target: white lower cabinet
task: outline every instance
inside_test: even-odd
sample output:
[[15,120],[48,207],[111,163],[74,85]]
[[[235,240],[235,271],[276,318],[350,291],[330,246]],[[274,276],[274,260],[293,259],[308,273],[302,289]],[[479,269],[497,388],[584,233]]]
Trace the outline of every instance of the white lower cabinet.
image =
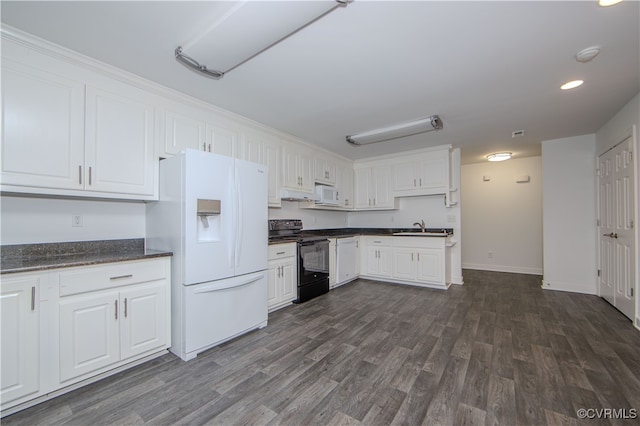
[[6,415],[51,397],[153,357],[164,354],[170,345],[170,257],[158,258],[72,268],[66,268],[39,273],[8,274],[3,276],[1,284],[2,316],[2,414]]
[[296,257],[297,253],[297,247],[295,243],[287,243],[285,244],[277,244],[269,246],[268,280],[268,308],[270,312],[291,304],[297,298],[297,261]]
[[39,324],[40,308],[38,297],[42,281],[47,279],[46,274],[19,274],[2,278],[0,296],[1,322],[1,353],[0,399],[3,408],[12,402],[36,393],[40,390],[40,328]]
[[166,345],[167,341],[167,327],[162,325],[167,324],[166,293],[165,282],[160,283],[140,284],[119,291],[99,292],[61,298],[60,305],[60,380],[64,382],[118,362]]
[[363,237],[365,249],[360,251],[363,255],[361,264],[364,269],[364,273],[360,274],[366,276],[386,278],[392,276],[392,255],[391,238],[387,237]]
[[448,264],[447,253],[447,238],[433,237],[375,237],[367,236],[361,238],[362,243],[361,254],[362,264],[360,276],[364,278],[383,278],[387,281],[399,283],[446,289],[450,280],[447,273]]

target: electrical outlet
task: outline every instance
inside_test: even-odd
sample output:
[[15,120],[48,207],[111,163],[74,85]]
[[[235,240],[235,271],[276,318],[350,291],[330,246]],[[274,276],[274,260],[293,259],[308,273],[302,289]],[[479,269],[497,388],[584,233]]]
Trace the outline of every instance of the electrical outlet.
[[491,259],[493,258],[493,253],[492,251],[488,251],[488,258]]
[[73,215],[72,218],[72,227],[82,227],[83,225],[83,219],[82,215]]

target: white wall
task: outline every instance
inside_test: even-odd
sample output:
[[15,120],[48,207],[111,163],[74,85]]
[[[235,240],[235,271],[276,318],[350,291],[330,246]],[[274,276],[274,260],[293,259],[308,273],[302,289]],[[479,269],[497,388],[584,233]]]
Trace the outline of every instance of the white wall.
[[343,228],[348,226],[347,212],[341,211],[332,211],[313,209],[305,209],[299,208],[299,202],[295,201],[284,201],[283,199],[281,208],[270,208],[268,213],[269,219],[302,219],[304,230],[339,228]]
[[[1,196],[1,244],[6,245],[17,244],[122,239],[145,238],[145,204],[140,202],[97,201],[89,200]],[[72,227],[72,215],[83,215],[83,227]]]
[[[461,167],[461,185],[462,225],[464,232],[464,244],[462,248],[462,268],[533,274],[542,274],[542,173],[540,157],[528,157],[500,162],[489,162],[465,165]],[[529,183],[516,183],[516,177],[526,175],[530,177]]]
[[596,281],[597,277],[596,197],[596,134],[587,135],[546,141],[542,142],[543,199],[544,289],[550,289],[593,294],[597,293]]

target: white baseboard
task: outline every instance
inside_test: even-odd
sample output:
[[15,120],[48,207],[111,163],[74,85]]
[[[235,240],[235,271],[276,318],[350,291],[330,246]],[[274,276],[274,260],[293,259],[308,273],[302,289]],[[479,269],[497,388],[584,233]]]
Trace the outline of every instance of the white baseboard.
[[542,268],[522,267],[515,266],[495,265],[494,265],[466,263],[462,265],[462,269],[470,269],[488,271],[501,272],[516,273],[538,275],[544,274]]
[[461,275],[459,276],[452,276],[451,279],[451,284],[458,285],[464,285],[464,283],[463,276]]
[[568,283],[559,282],[555,281],[551,282],[543,279],[541,287],[545,290],[550,290],[570,292],[576,293],[597,295],[597,286],[595,286],[591,289],[584,285],[584,284]]

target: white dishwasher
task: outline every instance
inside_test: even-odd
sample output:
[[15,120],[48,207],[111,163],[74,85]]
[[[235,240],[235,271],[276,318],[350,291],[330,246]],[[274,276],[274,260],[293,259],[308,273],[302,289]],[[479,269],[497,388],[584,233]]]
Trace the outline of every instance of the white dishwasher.
[[336,277],[336,286],[344,284],[356,278],[357,276],[357,265],[358,255],[357,238],[353,237],[347,238],[337,238],[337,254]]

